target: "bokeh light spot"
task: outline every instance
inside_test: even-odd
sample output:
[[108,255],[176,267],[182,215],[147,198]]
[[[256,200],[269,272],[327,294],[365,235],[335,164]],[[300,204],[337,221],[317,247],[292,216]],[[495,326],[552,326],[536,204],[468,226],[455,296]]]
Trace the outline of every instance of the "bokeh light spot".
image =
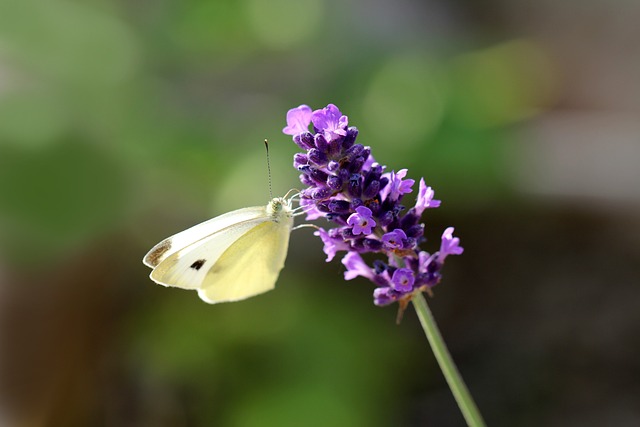
[[323,14],[323,3],[319,0],[299,0],[295,1],[285,0],[247,0],[247,17],[251,28],[262,43],[274,49],[287,49],[298,45],[308,40],[319,29]]
[[[363,104],[363,116],[369,135],[374,135],[377,140],[392,141],[393,150],[402,150],[418,143],[437,129],[442,119],[445,105],[446,82],[436,62],[424,55],[408,55],[391,59],[374,75]],[[384,144],[388,150],[391,145]]]
[[549,56],[540,46],[530,41],[516,40],[458,57],[452,65],[452,75],[455,80],[455,100],[453,108],[456,118],[470,126],[480,128],[505,125],[535,115],[554,100],[554,84],[555,78]]

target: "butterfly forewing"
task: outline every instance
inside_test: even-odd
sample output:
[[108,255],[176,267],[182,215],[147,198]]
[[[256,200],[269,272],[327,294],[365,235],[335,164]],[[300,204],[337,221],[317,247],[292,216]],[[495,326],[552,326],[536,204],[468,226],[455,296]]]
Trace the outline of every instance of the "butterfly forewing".
[[188,289],[195,289],[200,287],[208,271],[231,245],[254,227],[264,222],[270,222],[268,218],[263,215],[262,216],[231,225],[215,232],[184,247],[173,251],[170,255],[162,260],[154,269],[150,275],[151,279],[160,284]]
[[213,218],[174,235],[162,241],[153,247],[145,256],[143,260],[144,264],[149,267],[154,268],[175,253],[193,244],[240,222],[247,221],[265,216],[265,206],[259,206],[236,210]]

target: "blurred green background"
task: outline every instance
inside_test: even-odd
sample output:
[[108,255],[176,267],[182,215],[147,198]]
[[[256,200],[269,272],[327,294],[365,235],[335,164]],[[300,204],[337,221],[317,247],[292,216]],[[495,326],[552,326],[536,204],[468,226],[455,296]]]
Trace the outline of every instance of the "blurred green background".
[[280,195],[299,185],[291,158],[297,147],[281,131],[287,110],[304,102],[317,109],[334,102],[360,131],[359,142],[371,146],[376,159],[391,169],[409,168],[411,178],[424,177],[444,206],[426,214],[427,250],[434,251],[443,228],[454,225],[466,252],[448,263],[431,305],[452,353],[490,426],[640,426],[640,84],[640,3],[631,1],[581,1],[309,0],[0,1],[0,426],[460,426],[465,425],[411,309],[400,326],[394,325],[395,307],[374,308],[369,281],[343,282],[340,262],[325,263],[321,245],[308,228],[293,232],[288,259],[275,291],[243,302],[208,306],[195,293],[153,285],[140,259],[158,240],[230,209],[265,204],[269,198],[262,139],[269,138],[274,192]]

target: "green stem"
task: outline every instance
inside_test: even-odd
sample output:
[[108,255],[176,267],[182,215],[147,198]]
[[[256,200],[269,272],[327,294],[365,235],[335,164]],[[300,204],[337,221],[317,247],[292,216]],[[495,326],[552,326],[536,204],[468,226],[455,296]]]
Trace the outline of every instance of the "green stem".
[[479,411],[452,359],[431,312],[422,293],[418,292],[413,296],[412,301],[433,352],[466,421],[469,427],[485,427],[485,424]]

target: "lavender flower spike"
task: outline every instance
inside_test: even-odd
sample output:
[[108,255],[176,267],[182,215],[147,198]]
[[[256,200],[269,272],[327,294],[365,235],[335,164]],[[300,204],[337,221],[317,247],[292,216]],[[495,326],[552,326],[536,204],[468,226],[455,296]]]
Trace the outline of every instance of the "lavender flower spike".
[[[375,285],[374,302],[377,306],[399,302],[402,309],[416,293],[430,290],[441,281],[441,270],[448,255],[459,255],[463,250],[458,237],[453,237],[453,227],[447,228],[442,236],[441,250],[430,255],[420,248],[425,228],[419,221],[425,209],[439,207],[440,201],[434,199],[434,192],[421,177],[414,207],[405,212],[401,201],[412,191],[415,180],[407,178],[408,169],[400,169],[396,172],[384,173],[386,166],[377,163],[371,154],[371,148],[357,143],[358,131],[356,127],[348,127],[348,119],[333,103],[314,111],[304,104],[287,112],[287,127],[282,131],[292,136],[295,143],[305,151],[294,156],[294,166],[300,173],[300,180],[307,187],[301,191],[300,205],[307,213],[307,219],[325,218],[333,224],[328,227],[320,228],[314,233],[322,239],[328,262],[342,252],[346,252],[341,263],[346,266],[345,279],[350,281],[359,275],[368,279]],[[375,259],[370,263],[369,256]],[[313,125],[310,133],[309,124]],[[362,254],[369,254],[365,259]]]
[[[397,324],[410,301],[414,306],[420,322],[469,427],[485,427],[483,420],[448,352],[422,293],[432,296],[432,288],[441,282],[443,265],[449,255],[458,255],[463,253],[459,238],[453,236],[454,228],[449,226],[442,235],[439,251],[429,253],[419,247],[427,240],[423,237],[425,226],[420,221],[424,210],[439,207],[440,201],[434,199],[434,192],[421,177],[415,205],[406,211],[402,201],[412,190],[415,180],[405,179],[408,169],[400,169],[396,172],[384,173],[386,167],[376,162],[371,154],[371,148],[357,143],[358,129],[348,125],[348,119],[333,103],[313,112],[304,104],[287,112],[287,125],[282,132],[293,136],[293,142],[305,151],[294,156],[294,165],[305,188],[300,191],[300,206],[307,214],[308,219],[323,217],[333,225],[317,228],[315,234],[322,239],[328,262],[340,252],[346,252],[341,261],[346,268],[344,279],[351,280],[361,276],[374,283],[373,302],[378,307],[398,302]],[[308,129],[311,122],[312,132]]]

